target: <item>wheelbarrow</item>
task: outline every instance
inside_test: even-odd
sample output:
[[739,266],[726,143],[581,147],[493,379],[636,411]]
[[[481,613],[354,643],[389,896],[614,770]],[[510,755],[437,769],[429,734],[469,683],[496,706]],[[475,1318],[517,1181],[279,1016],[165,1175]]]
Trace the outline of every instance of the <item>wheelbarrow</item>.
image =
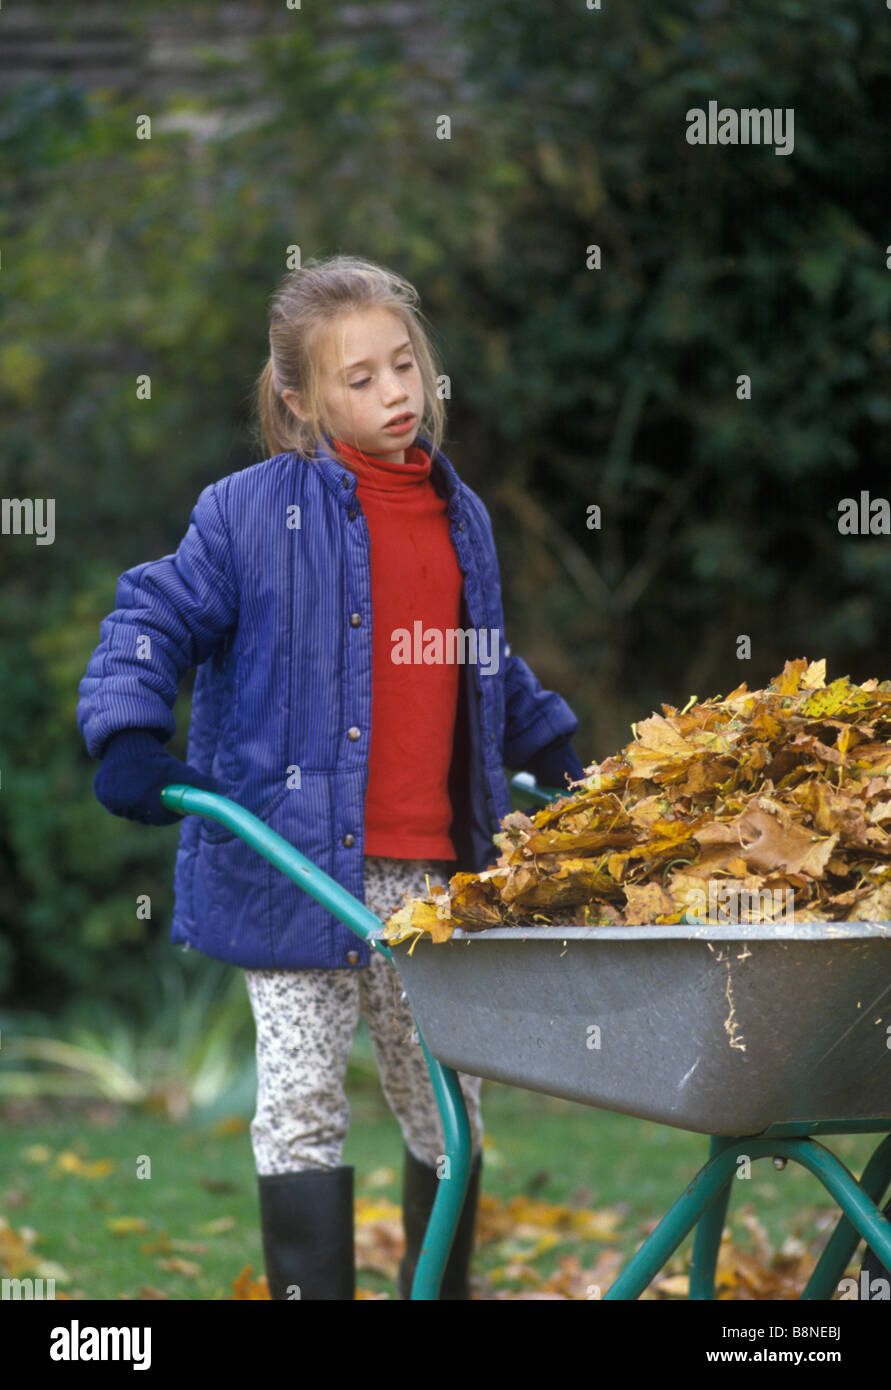
[[[160,799],[175,812],[208,816],[238,835],[394,964],[407,991],[443,1124],[446,1161],[413,1280],[411,1300],[436,1300],[464,1201],[470,1170],[470,1132],[458,1071],[710,1136],[709,1158],[603,1296],[607,1299],[637,1299],[695,1225],[689,1298],[714,1299],[716,1262],[734,1175],[742,1161],[769,1157],[798,1163],[815,1175],[844,1213],[800,1296],[807,1300],[831,1299],[861,1236],[891,1268],[891,1224],[879,1210],[891,1173],[891,924],[847,923],[716,926],[687,917],[673,926],[496,928],[468,934],[457,928],[447,943],[384,944],[382,920],[254,815],[222,795],[178,784],[165,787]],[[858,1181],[817,1135],[884,1134]],[[522,773],[511,780],[516,801],[541,804],[560,794]]]

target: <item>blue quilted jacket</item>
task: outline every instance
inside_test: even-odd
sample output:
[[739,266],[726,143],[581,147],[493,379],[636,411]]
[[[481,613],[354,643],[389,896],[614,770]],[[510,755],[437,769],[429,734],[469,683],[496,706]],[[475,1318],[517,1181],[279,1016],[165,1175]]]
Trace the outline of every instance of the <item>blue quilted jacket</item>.
[[[177,553],[130,568],[119,578],[115,610],[102,621],[99,641],[80,684],[77,721],[90,756],[99,758],[112,735],[135,727],[175,733],[173,710],[180,679],[190,666],[197,665],[186,761],[219,780],[224,794],[252,812],[363,901],[364,809],[371,727],[372,623],[369,535],[352,474],[325,449],[315,459],[284,453],[222,478],[201,491]],[[561,696],[543,689],[526,664],[505,645],[498,567],[490,520],[482,502],[437,451],[430,476],[439,494],[447,497],[452,542],[464,577],[461,628],[496,630],[498,663],[461,665],[458,714],[449,788],[454,815],[451,832],[460,868],[478,872],[498,857],[491,838],[511,804],[503,764],[518,771],[544,746],[575,731],[578,720]],[[189,815],[180,824],[171,940],[247,968],[341,968],[368,964],[369,949],[354,933],[232,833],[207,818]],[[430,442],[419,436],[415,442],[431,454]]]

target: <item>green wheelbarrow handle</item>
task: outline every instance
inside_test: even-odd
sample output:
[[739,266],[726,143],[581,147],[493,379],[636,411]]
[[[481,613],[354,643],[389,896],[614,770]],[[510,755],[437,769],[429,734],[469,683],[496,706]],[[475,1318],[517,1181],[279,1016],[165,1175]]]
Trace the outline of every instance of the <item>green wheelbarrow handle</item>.
[[518,799],[529,800],[538,805],[544,805],[568,793],[566,788],[561,789],[539,786],[533,774],[526,772],[521,772],[514,775],[510,781],[510,786],[519,795]]
[[[377,938],[384,924],[379,917],[255,815],[219,793],[172,783],[161,791],[162,805],[180,814],[197,814],[217,821],[236,834],[350,928],[373,949],[393,963],[392,951]],[[432,1057],[415,1020],[418,1035],[441,1116],[445,1141],[441,1178],[415,1272],[411,1292],[411,1300],[436,1300],[461,1214],[470,1174],[471,1138],[465,1103],[456,1071]],[[537,788],[529,774],[520,774],[512,780],[526,794],[545,803],[561,793]]]
[[342,921],[375,950],[391,959],[391,953],[386,946],[371,937],[384,926],[381,919],[280,835],[253,814],[233,801],[217,793],[190,787],[184,784],[171,784],[161,791],[161,800],[165,807],[181,814],[192,813],[216,820],[237,835]]
[[[180,814],[198,814],[217,821],[236,834],[347,925],[371,947],[392,961],[391,951],[374,936],[384,927],[381,919],[286,840],[249,811],[222,795],[183,784],[171,784],[161,791],[161,800],[165,807]],[[531,798],[544,804],[564,794],[556,789],[538,787],[532,774],[520,773],[512,778],[511,786]]]

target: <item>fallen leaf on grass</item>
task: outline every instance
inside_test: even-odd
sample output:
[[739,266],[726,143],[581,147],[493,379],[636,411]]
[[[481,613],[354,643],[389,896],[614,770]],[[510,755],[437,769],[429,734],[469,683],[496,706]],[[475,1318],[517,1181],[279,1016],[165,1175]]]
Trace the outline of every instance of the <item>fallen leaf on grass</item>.
[[[537,1275],[538,1296],[551,1299],[582,1300],[597,1300],[613,1280],[617,1266],[622,1259],[618,1251],[604,1251],[593,1267],[584,1268],[577,1256],[570,1254],[562,1256],[555,1271],[545,1279]],[[522,1292],[498,1291],[490,1296],[496,1299],[525,1298],[531,1295]],[[528,1284],[533,1284],[535,1272],[527,1267],[517,1270],[518,1277]]]
[[173,1248],[167,1231],[162,1229],[157,1232],[154,1238],[150,1241],[145,1243],[140,1247],[141,1253],[148,1255],[157,1254],[165,1254]]
[[247,1131],[248,1123],[244,1117],[232,1114],[221,1119],[211,1126],[207,1132],[214,1137],[223,1137],[239,1135]]
[[652,1286],[659,1294],[669,1297],[687,1298],[689,1294],[689,1274],[679,1274],[663,1277],[657,1277]]
[[43,1144],[34,1144],[22,1151],[22,1157],[28,1162],[34,1164],[43,1164],[49,1161],[52,1156],[52,1150],[47,1146]]
[[253,1270],[252,1266],[246,1265],[232,1283],[232,1300],[237,1301],[256,1301],[269,1300],[268,1284],[265,1275],[252,1279]]
[[65,1174],[77,1176],[87,1180],[99,1179],[110,1175],[115,1169],[115,1162],[109,1159],[85,1160],[71,1150],[59,1152],[50,1173],[53,1178],[57,1178]]
[[388,1186],[395,1182],[397,1178],[397,1173],[395,1169],[391,1167],[382,1167],[375,1170],[364,1179],[364,1186],[371,1189]]
[[223,1216],[196,1228],[199,1234],[210,1236],[222,1234],[231,1230],[236,1226],[236,1221],[234,1217],[230,1216]]
[[371,1199],[358,1197],[354,1205],[356,1268],[379,1273],[393,1280],[397,1276],[399,1262],[405,1249],[400,1206],[385,1199]]
[[107,1229],[115,1235],[119,1236],[136,1233],[145,1233],[148,1229],[148,1223],[143,1217],[121,1216],[108,1219],[106,1223]]
[[0,1215],[0,1273],[8,1277],[17,1278],[24,1274],[44,1279],[52,1279],[57,1283],[70,1282],[71,1276],[61,1264],[44,1258],[33,1248],[38,1239],[38,1233],[31,1227],[24,1226],[15,1231],[5,1218]]
[[504,1203],[486,1194],[481,1194],[478,1218],[478,1241],[481,1245],[509,1234],[515,1237],[535,1237],[546,1231],[552,1230],[586,1240],[611,1240],[624,1218],[621,1213],[612,1208],[590,1210],[532,1200],[524,1196],[517,1196]]
[[186,1260],[179,1256],[172,1256],[167,1258],[159,1259],[158,1263],[161,1268],[168,1272],[179,1274],[189,1278],[194,1278],[200,1276],[201,1268],[197,1263]]
[[[726,1229],[719,1249],[715,1274],[715,1298],[720,1301],[774,1301],[797,1300],[815,1267],[820,1251],[828,1238],[828,1228],[809,1244],[797,1237],[788,1236],[778,1251],[772,1249],[766,1230],[748,1205],[737,1213],[753,1239],[754,1250],[744,1249],[734,1242]],[[645,1294],[650,1297],[688,1297],[690,1254],[673,1257],[662,1272],[654,1279]]]
[[543,1282],[542,1288],[570,1299],[590,1301],[599,1300],[617,1277],[624,1260],[622,1253],[614,1248],[608,1248],[600,1253],[593,1266],[586,1268],[582,1266],[577,1256],[569,1254],[563,1256],[553,1274]]
[[487,1272],[487,1278],[490,1284],[496,1284],[511,1280],[517,1281],[531,1285],[540,1286],[542,1282],[542,1276],[521,1259],[515,1259],[502,1266],[498,1266]]
[[542,1290],[531,1292],[515,1292],[492,1295],[496,1299],[509,1299],[517,1301],[563,1301],[564,1296],[558,1293],[546,1292]]
[[10,1227],[3,1218],[0,1218],[0,1269],[8,1276],[17,1277],[33,1264],[34,1258],[30,1245],[23,1235]]

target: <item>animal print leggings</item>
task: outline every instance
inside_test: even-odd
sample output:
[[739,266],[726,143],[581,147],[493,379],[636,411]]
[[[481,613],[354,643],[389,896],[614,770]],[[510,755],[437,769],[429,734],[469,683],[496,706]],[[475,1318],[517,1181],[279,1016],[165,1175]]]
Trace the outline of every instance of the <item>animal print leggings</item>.
[[[339,1167],[351,1112],[344,1089],[345,1073],[360,1012],[364,1018],[375,1051],[384,1095],[401,1128],[405,1144],[418,1160],[434,1168],[445,1146],[442,1124],[421,1046],[410,1042],[415,1022],[395,968],[383,957],[373,951],[369,966],[356,969],[251,970],[244,972],[257,1030],[257,1108],[250,1130],[258,1175]],[[432,883],[447,883],[455,864],[365,856],[365,903],[384,920],[402,903],[403,890],[419,897],[426,893],[425,872]],[[469,1117],[473,1154],[482,1146],[481,1078],[458,1073]]]

